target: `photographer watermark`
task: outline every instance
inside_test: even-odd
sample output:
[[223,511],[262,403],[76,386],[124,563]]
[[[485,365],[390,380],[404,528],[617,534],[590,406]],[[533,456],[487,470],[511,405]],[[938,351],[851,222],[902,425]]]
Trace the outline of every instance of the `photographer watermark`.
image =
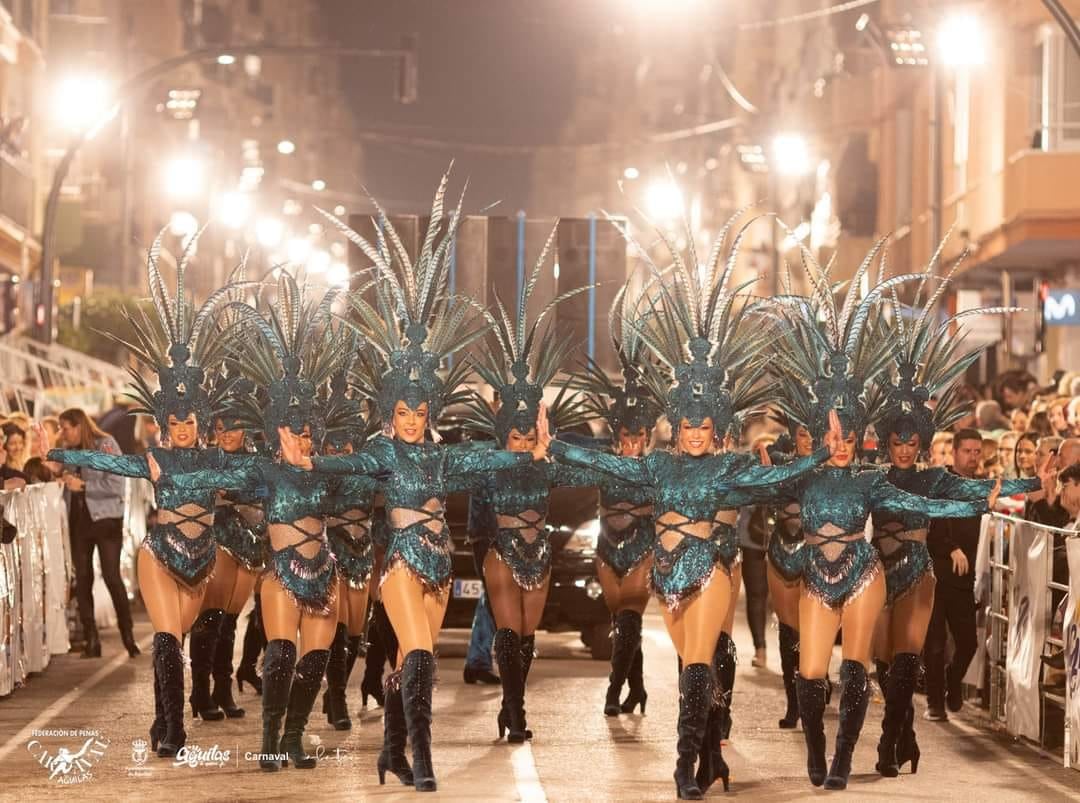
[[77,784],[93,779],[93,767],[101,761],[110,742],[101,736],[100,731],[92,729],[43,729],[31,731],[31,740],[27,743],[27,749],[39,765],[49,772],[49,779],[63,785]]

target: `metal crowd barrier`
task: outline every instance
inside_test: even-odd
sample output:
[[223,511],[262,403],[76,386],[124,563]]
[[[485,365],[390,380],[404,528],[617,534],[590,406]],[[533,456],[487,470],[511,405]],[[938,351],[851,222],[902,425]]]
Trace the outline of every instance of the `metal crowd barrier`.
[[[31,485],[15,491],[0,491],[0,506],[4,520],[15,527],[16,534],[12,543],[0,544],[0,698],[7,696],[24,683],[29,675],[45,671],[53,655],[69,652],[70,646],[67,613],[73,576],[67,515],[62,486],[55,483]],[[153,501],[153,487],[144,480],[128,480],[125,495],[124,542],[121,559],[121,573],[131,598],[138,587],[135,566],[136,552],[146,532],[146,512]],[[111,602],[103,587],[99,569],[95,572],[100,589],[95,593],[95,613],[100,626],[116,623]]]
[[[1061,757],[1064,767],[1080,768],[1080,533],[1041,525],[995,513],[987,518],[980,550],[987,558],[985,566],[989,576],[989,604],[987,641],[990,688],[990,721],[1010,734],[1036,745],[1045,754]],[[1065,687],[1046,683],[1042,658],[1065,651]],[[1055,614],[1066,595],[1069,600],[1059,633],[1055,629]],[[1055,553],[1060,575],[1066,559],[1069,570],[1066,582],[1054,581]]]

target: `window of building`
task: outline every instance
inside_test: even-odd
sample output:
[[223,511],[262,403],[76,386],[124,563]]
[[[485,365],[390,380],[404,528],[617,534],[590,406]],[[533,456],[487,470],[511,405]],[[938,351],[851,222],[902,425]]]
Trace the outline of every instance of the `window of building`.
[[1039,29],[1034,50],[1034,83],[1033,100],[1034,118],[1032,147],[1046,151],[1080,148],[1080,57],[1058,27],[1046,25]]

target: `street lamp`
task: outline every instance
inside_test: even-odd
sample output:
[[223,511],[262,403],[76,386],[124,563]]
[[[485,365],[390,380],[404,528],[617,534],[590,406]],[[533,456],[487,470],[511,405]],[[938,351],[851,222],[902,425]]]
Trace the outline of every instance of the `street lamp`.
[[804,176],[811,170],[811,161],[808,143],[802,135],[795,133],[778,134],[773,140],[772,147],[772,166],[779,175],[792,176]]
[[679,216],[683,210],[683,199],[678,187],[670,180],[657,180],[648,186],[646,194],[646,205],[650,216],[658,220],[671,220]]
[[937,36],[938,55],[942,63],[950,67],[969,67],[982,65],[985,61],[987,45],[987,34],[982,24],[976,16],[970,13],[958,12],[946,17],[938,29]]
[[310,273],[317,274],[321,274],[327,272],[331,267],[331,257],[328,251],[319,249],[312,254],[307,263],[307,268]]
[[280,243],[284,235],[284,226],[282,222],[275,218],[266,217],[257,221],[255,227],[256,239],[262,246],[269,249],[277,247]]
[[178,199],[189,199],[195,196],[202,190],[204,182],[204,171],[202,162],[197,158],[190,156],[178,156],[167,162],[164,169],[164,188],[167,194]]
[[284,139],[277,144],[277,151],[283,155],[290,155],[294,153],[296,149],[296,145],[292,140]]
[[326,182],[321,179],[316,179],[311,182],[311,188],[315,191],[320,192],[326,189]]
[[287,257],[289,262],[296,263],[303,263],[307,259],[311,252],[311,243],[307,238],[294,237],[287,242]]
[[341,286],[348,286],[350,277],[348,265],[339,261],[331,265],[327,274],[327,278],[330,284]]
[[228,227],[234,229],[239,229],[246,225],[252,211],[252,204],[250,196],[246,193],[234,192],[227,192],[219,199],[217,214],[221,221]]
[[628,180],[633,180],[638,178],[641,172],[635,167],[631,166],[626,168],[623,172],[624,178]]
[[54,115],[57,121],[70,131],[85,131],[96,125],[100,125],[101,109],[109,107],[110,91],[108,84],[101,78],[91,75],[67,76],[57,84],[54,97]]

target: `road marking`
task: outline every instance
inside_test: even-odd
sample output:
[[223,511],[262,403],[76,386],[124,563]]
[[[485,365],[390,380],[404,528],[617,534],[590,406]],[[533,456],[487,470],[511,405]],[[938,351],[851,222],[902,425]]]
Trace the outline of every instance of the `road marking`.
[[[22,748],[35,730],[41,729],[48,722],[97,685],[114,671],[132,659],[124,651],[102,667],[83,684],[75,687],[57,699],[3,745],[0,749],[0,763],[13,751]],[[150,650],[152,639],[148,639],[141,645],[144,653]]]
[[[1039,771],[1030,767],[1023,761],[1010,761],[1009,765],[1038,783],[1052,786],[1070,798],[1075,796],[1076,788],[1059,782]],[[956,718],[949,718],[948,723],[969,736],[980,737],[987,737],[983,739],[991,749],[1011,759],[1015,758],[1011,752],[998,745],[994,737],[998,735],[998,731],[990,731],[974,727]]]
[[511,752],[511,760],[515,783],[520,799],[526,803],[546,803],[547,799],[541,785],[530,744],[526,741]]

